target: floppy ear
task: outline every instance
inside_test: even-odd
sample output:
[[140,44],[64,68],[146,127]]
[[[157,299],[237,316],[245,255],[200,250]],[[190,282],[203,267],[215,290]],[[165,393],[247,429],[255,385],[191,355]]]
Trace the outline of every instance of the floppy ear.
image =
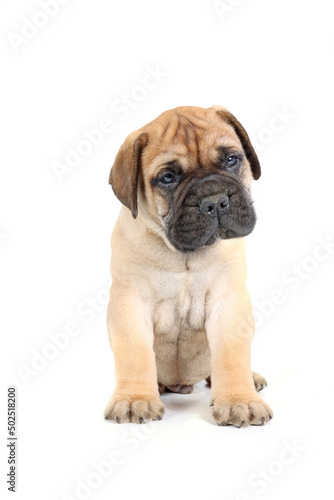
[[148,134],[135,131],[128,136],[118,152],[110,172],[109,181],[116,196],[126,207],[130,209],[134,218],[136,218],[138,213],[137,195],[140,161],[140,156],[143,149],[146,145],[148,141]]
[[219,108],[218,106],[214,106],[213,108],[223,120],[233,127],[239,138],[248,160],[250,164],[253,177],[256,181],[261,175],[261,169],[259,161],[254,149],[250,141],[250,139],[246,131],[239,121],[237,120],[235,116],[228,111],[223,108]]

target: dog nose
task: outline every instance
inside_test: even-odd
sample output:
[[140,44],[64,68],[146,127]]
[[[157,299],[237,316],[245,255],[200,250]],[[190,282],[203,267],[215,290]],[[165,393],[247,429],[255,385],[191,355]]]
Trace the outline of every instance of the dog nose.
[[200,208],[200,212],[211,217],[216,218],[224,213],[229,204],[229,198],[228,194],[220,194],[219,196],[209,197],[204,198],[201,203]]

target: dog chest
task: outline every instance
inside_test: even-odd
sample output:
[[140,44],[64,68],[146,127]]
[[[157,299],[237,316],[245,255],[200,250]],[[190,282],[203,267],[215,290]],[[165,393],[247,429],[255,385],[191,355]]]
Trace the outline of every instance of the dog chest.
[[199,330],[204,329],[205,317],[205,302],[206,288],[196,281],[196,277],[187,271],[183,273],[173,274],[166,276],[160,276],[158,293],[160,297],[157,300],[154,311],[154,329],[156,334],[162,334],[174,337],[179,335],[180,331],[191,330]]

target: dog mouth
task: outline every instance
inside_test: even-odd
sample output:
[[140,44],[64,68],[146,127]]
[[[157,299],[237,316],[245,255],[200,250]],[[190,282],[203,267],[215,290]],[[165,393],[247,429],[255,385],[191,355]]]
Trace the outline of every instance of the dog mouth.
[[252,201],[249,194],[239,183],[215,184],[210,183],[200,185],[200,189],[194,189],[187,194],[172,221],[167,227],[166,233],[169,240],[176,249],[183,252],[188,252],[212,245],[220,240],[244,237],[250,234],[255,227],[256,217]]
[[220,240],[237,238],[244,237],[251,233],[254,227],[255,223],[254,223],[253,227],[248,230],[241,231],[237,231],[229,228],[219,227],[216,231],[209,233],[199,234],[198,231],[194,230],[194,236],[185,235],[179,232],[175,232],[171,234],[167,234],[168,239],[176,249],[182,252],[189,252],[194,251],[201,248],[210,246],[214,244]]

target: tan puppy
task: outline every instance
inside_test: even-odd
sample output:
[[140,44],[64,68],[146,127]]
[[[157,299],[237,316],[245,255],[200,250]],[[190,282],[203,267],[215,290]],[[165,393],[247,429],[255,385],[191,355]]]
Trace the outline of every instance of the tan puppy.
[[255,329],[250,300],[246,285],[246,269],[243,237],[252,231],[256,219],[250,195],[251,178],[260,178],[260,164],[247,134],[235,117],[222,107],[216,106],[211,108],[181,107],[167,111],[139,130],[128,136],[118,153],[110,174],[110,182],[115,193],[123,205],[112,235],[112,283],[108,313],[109,338],[115,357],[116,389],[105,411],[105,418],[120,422],[145,422],[162,418],[164,408],[159,395],[166,387],[171,391],[189,393],[194,383],[211,378],[211,403],[214,418],[219,425],[261,425],[272,419],[272,410],[256,393],[267,384],[260,375],[252,373],[250,363],[250,344]]

